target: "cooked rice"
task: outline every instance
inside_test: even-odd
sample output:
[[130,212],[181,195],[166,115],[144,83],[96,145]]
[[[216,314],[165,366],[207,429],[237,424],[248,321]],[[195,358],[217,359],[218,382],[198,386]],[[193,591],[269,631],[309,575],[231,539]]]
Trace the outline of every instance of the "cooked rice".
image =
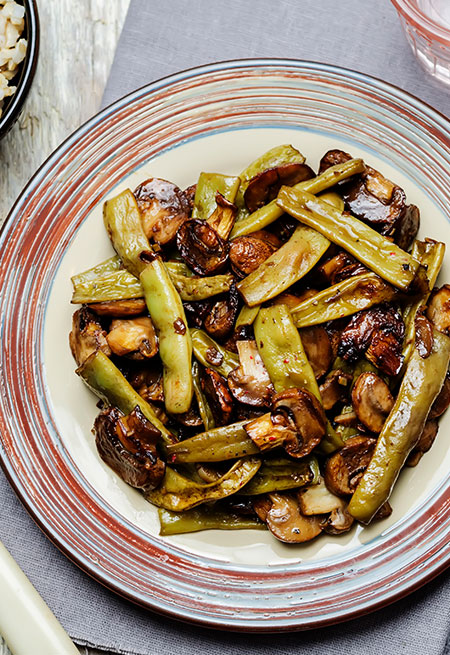
[[25,57],[27,45],[27,41],[20,38],[24,28],[24,18],[25,12],[24,7],[18,4],[13,0],[0,0],[0,118],[2,113],[2,109],[3,99],[14,94],[16,87],[9,85],[9,81],[13,78],[17,71],[19,65]]

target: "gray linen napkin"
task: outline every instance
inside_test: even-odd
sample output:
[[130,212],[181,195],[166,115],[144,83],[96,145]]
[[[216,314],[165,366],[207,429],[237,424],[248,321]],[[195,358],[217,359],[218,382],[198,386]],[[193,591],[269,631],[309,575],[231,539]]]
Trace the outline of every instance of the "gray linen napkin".
[[[420,70],[404,39],[394,10],[387,0],[261,0],[252,2],[243,0],[132,0],[103,101],[104,105],[153,80],[182,69],[214,61],[241,57],[268,56],[300,58],[332,63],[366,72],[394,83],[417,95],[444,112],[450,113],[449,92],[439,87]],[[447,632],[450,626],[450,574],[446,573],[408,597],[383,610],[342,625],[298,634],[247,636],[212,631],[160,617],[124,601],[89,578],[70,562],[45,538],[26,513],[0,473],[1,538],[75,641],[80,644],[131,655],[224,655],[366,655],[444,655]]]

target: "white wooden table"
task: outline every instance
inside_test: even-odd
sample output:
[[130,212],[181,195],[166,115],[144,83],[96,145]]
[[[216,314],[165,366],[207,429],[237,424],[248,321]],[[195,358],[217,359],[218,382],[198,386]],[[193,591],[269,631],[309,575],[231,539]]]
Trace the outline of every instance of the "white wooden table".
[[[13,202],[30,177],[51,152],[77,127],[97,112],[125,15],[130,0],[79,0],[75,3],[71,0],[38,0],[41,28],[41,43],[38,67],[33,86],[21,118],[7,137],[0,142],[0,226],[4,221]],[[0,635],[0,655],[10,654]],[[96,651],[82,647],[79,652],[85,655],[95,655]]]

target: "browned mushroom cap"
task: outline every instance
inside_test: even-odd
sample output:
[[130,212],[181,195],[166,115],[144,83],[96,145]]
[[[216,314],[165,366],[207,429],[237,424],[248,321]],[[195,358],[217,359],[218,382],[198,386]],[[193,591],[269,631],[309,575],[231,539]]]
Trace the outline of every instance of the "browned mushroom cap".
[[109,356],[111,351],[106,339],[106,332],[103,328],[93,312],[84,306],[73,314],[72,323],[72,329],[69,335],[69,341],[72,354],[79,367],[92,353],[100,350]]
[[198,428],[204,424],[199,414],[197,403],[194,401],[188,411],[183,413],[179,413],[171,415],[172,419],[181,425],[190,428]]
[[178,229],[190,216],[190,205],[183,192],[177,186],[170,182],[159,178],[150,178],[138,186],[134,191],[134,195],[141,213],[141,218],[144,231],[149,239],[161,245],[166,245],[174,240]]
[[434,289],[430,297],[426,314],[433,324],[436,329],[446,334],[450,334],[450,285],[447,284],[438,289]]
[[210,275],[218,271],[225,266],[228,256],[228,245],[207,222],[199,219],[192,219],[185,222],[180,228],[177,233],[177,246],[181,256],[191,269],[200,275]]
[[213,302],[210,298],[202,301],[183,302],[183,306],[188,324],[190,327],[194,327],[201,328],[203,324],[211,309]]
[[283,446],[290,456],[298,458],[308,455],[320,442],[325,434],[326,426],[326,417],[322,406],[314,395],[304,389],[291,388],[274,395],[272,406],[272,417],[274,422],[278,422],[290,428],[291,433],[284,442]]
[[425,359],[431,354],[434,342],[433,333],[433,328],[432,324],[423,313],[418,313],[415,318],[415,346],[421,358]]
[[257,499],[253,501],[254,508],[259,517],[264,521],[271,532],[281,541],[288,543],[300,543],[308,541],[319,535],[322,530],[321,523],[321,517],[314,516],[308,517],[302,515],[300,511],[298,503],[293,495],[275,493],[268,496],[270,508],[266,498]]
[[215,197],[216,201],[216,208],[207,221],[209,225],[213,228],[222,239],[227,240],[234,225],[238,210],[237,206],[228,200],[221,194],[217,192]]
[[305,180],[310,179],[316,175],[310,167],[305,164],[295,163],[290,163],[265,170],[251,179],[244,194],[244,200],[248,210],[252,213],[272,200],[277,196],[280,189],[283,185],[291,186]]
[[[364,221],[383,234],[392,237],[401,248],[407,250],[416,236],[419,227],[420,217],[418,208],[413,205],[407,206],[405,192],[373,168],[366,166],[365,171],[361,174],[339,184],[345,204],[345,208],[358,218]],[[334,150],[329,152],[321,159],[319,171],[321,173],[329,167],[349,160],[352,156],[342,151]]]
[[111,323],[110,330],[106,337],[109,346],[112,352],[117,355],[122,356],[126,355],[134,359],[141,359],[150,358],[157,354],[158,350],[158,343],[152,321],[149,317],[141,317],[132,319],[114,319]]
[[324,475],[325,483],[330,490],[337,495],[342,496],[346,496],[353,493],[370,461],[376,444],[376,438],[364,437],[360,435],[348,438],[344,446],[326,460]]
[[347,327],[343,330],[338,350],[338,355],[351,362],[356,362],[365,352],[367,359],[383,372],[391,376],[396,375],[399,371],[403,362],[402,351],[403,340],[405,328],[401,314],[391,306],[378,305],[379,306],[360,312],[354,315]]
[[435,419],[428,419],[425,425],[421,435],[417,443],[409,455],[406,461],[406,465],[410,467],[416,466],[424,454],[429,451],[437,435],[439,427],[438,421]]
[[217,340],[225,339],[229,335],[233,328],[235,323],[239,307],[239,297],[235,287],[233,286],[226,298],[218,301],[214,304],[204,320],[204,327],[210,336]]
[[270,405],[274,389],[268,373],[260,356],[255,341],[238,341],[236,345],[238,350],[240,363],[239,367],[230,372],[228,376],[228,385],[232,394],[238,401],[249,405],[262,407]]
[[232,269],[236,275],[242,278],[249,274],[256,269],[276,250],[271,243],[251,235],[238,237],[230,242],[229,256]]
[[370,522],[375,521],[381,520],[389,517],[392,513],[392,508],[389,502],[387,500],[378,510],[371,520]]
[[165,464],[158,456],[155,445],[156,440],[160,437],[159,431],[147,421],[137,407],[129,416],[125,417],[115,408],[109,407],[99,414],[95,421],[94,426],[97,448],[101,458],[109,466],[128,484],[134,487],[147,490],[155,489],[163,478],[165,470]]
[[360,420],[371,432],[378,433],[382,430],[384,423],[394,404],[394,399],[386,383],[377,375],[371,372],[365,372],[358,376],[352,390],[352,404],[355,412]]
[[448,372],[440,392],[434,402],[432,406],[429,414],[427,419],[434,419],[440,417],[447,409],[450,403],[450,379]]
[[141,397],[148,402],[153,403],[164,403],[163,378],[162,370],[158,367],[151,367],[146,364],[133,371],[133,374],[129,377],[129,381],[132,387],[137,390]]
[[279,248],[282,244],[282,242],[279,237],[275,234],[267,230],[261,229],[263,230],[257,230],[252,232],[248,235],[259,239],[265,242],[270,244],[275,250]]
[[216,425],[225,425],[230,422],[231,416],[233,409],[233,399],[228,388],[226,381],[221,375],[212,369],[206,368],[202,374],[201,385],[213,414]]
[[308,360],[311,365],[316,379],[321,378],[329,369],[331,365],[333,356],[330,339],[326,330],[321,326],[310,326],[312,327],[303,328],[299,331],[302,343]]
[[325,282],[330,285],[333,285],[354,275],[358,275],[367,271],[368,269],[350,255],[344,251],[340,251],[338,254],[327,260],[317,268],[317,272]]
[[354,518],[349,513],[346,508],[337,508],[331,512],[329,516],[322,523],[322,528],[326,533],[334,535],[340,534],[350,530],[354,522]]
[[347,398],[352,379],[352,375],[344,372],[339,369],[335,369],[329,374],[320,386],[320,392],[324,409],[327,411],[331,409],[339,402],[344,402]]
[[195,196],[197,185],[198,184],[193,184],[188,187],[183,191],[189,210],[189,216],[191,216],[194,205]]
[[117,318],[122,318],[140,315],[147,311],[145,300],[141,298],[110,301],[106,301],[95,303],[90,303],[89,308],[99,315]]

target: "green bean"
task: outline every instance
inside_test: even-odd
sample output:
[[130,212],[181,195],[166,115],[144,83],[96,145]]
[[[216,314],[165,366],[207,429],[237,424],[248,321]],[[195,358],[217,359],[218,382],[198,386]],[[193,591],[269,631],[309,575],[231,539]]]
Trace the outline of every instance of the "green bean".
[[316,231],[304,226],[298,226],[287,242],[277,250],[253,272],[236,285],[247,305],[251,307],[266,301],[278,295],[300,279],[309,272],[328,248],[330,241]]
[[[125,269],[120,269],[96,278],[84,279],[74,283],[74,291],[71,303],[89,303],[143,297],[144,293],[138,278]],[[175,287],[183,301],[199,301],[229,291],[234,279],[231,274],[227,274],[205,277],[198,277],[191,274],[185,275],[175,271],[174,262],[166,262],[165,266]]]
[[214,529],[225,530],[258,529],[266,529],[265,524],[255,517],[251,516],[244,516],[221,510],[215,507],[201,506],[182,512],[173,512],[159,507],[158,512],[160,523],[160,536],[166,536]]
[[192,402],[193,388],[191,369],[192,351],[192,345],[183,306],[179,295],[171,281],[167,271],[160,257],[156,257],[142,272],[140,278],[150,316],[157,332],[159,340],[159,352],[163,365],[163,382],[165,405],[167,412],[176,414],[187,412]]
[[143,296],[143,291],[142,286],[137,278],[125,269],[120,269],[109,274],[101,276],[97,278],[84,280],[74,284],[74,292],[72,296],[71,302],[78,304],[131,299],[132,298],[139,298]]
[[251,307],[246,306],[248,305],[243,305],[242,309],[241,309],[236,321],[235,329],[236,333],[241,327],[249,326],[253,324],[258,314],[259,310],[259,306]]
[[434,339],[432,353],[424,360],[415,349],[408,363],[394,406],[389,415],[378,438],[373,456],[352,497],[348,509],[351,515],[363,523],[368,523],[379,509],[389,497],[396,480],[410,452],[416,444],[422,432],[431,407],[442,387],[446,376],[450,358],[450,338],[434,329],[433,335]]
[[163,441],[166,445],[176,443],[176,438],[157,417],[152,407],[137,393],[115,365],[102,351],[97,351],[85,360],[76,372],[93,392],[106,403],[119,409],[126,415],[130,414],[138,405],[144,415],[161,433]]
[[349,214],[340,212],[311,194],[300,190],[284,186],[278,196],[277,203],[285,211],[298,220],[319,232],[332,242],[342,247],[385,280],[397,287],[407,291],[419,270],[420,263],[396,245],[364,223]]
[[246,485],[239,493],[243,495],[257,495],[297,488],[312,484],[317,484],[320,474],[318,463],[316,457],[309,457],[297,462],[286,459],[264,461],[261,467],[254,477]]
[[296,149],[291,145],[279,145],[271,149],[252,162],[248,167],[241,172],[239,176],[241,183],[235,199],[235,203],[239,210],[237,220],[241,220],[250,214],[246,208],[244,198],[244,193],[247,188],[250,181],[254,177],[268,169],[291,163],[299,163],[303,164],[306,158]]
[[261,308],[254,324],[255,339],[259,352],[277,394],[291,388],[305,388],[321,401],[320,391],[313,371],[304,350],[299,333],[293,322],[290,314],[286,306],[280,304],[265,308]]
[[139,209],[133,193],[128,189],[118,195],[105,202],[103,208],[103,215],[105,227],[113,246],[127,270],[137,278],[147,264],[141,258],[141,254],[152,252],[149,242],[144,232],[141,221]]
[[349,316],[379,303],[390,301],[395,296],[395,290],[374,273],[368,272],[344,280],[312,296],[295,307],[291,311],[295,325],[299,328],[319,324]]
[[199,329],[194,328],[190,330],[194,354],[198,361],[206,367],[216,371],[226,378],[230,372],[239,366],[239,359],[237,355],[227,350],[216,342],[205,332]]
[[319,196],[321,200],[330,204],[337,209],[342,212],[344,211],[345,205],[344,201],[340,195],[335,192],[330,191],[326,192],[320,194]]
[[146,499],[155,505],[171,511],[181,511],[192,508],[200,504],[220,499],[240,491],[245,484],[256,474],[261,465],[260,457],[249,457],[241,459],[234,463],[227,473],[212,483],[202,484],[193,481],[183,476],[167,465],[164,477],[158,488],[145,494]]
[[194,206],[192,216],[194,218],[207,220],[215,210],[217,205],[216,200],[216,193],[218,192],[228,200],[233,203],[240,183],[239,177],[226,176],[218,173],[208,173],[202,172],[199,177],[197,184],[194,201]]
[[124,268],[119,256],[115,255],[87,270],[73,276],[71,279],[74,288],[78,285],[82,284],[88,281],[95,280],[104,276],[107,276]]
[[[431,240],[421,241],[416,240],[413,245],[412,252],[412,256],[420,261],[425,268],[429,284],[430,291],[434,286],[442,264],[445,251],[445,243],[437,242]],[[403,352],[404,362],[400,375],[402,374],[413,351],[415,339],[415,319],[420,309],[426,304],[429,295],[429,291],[406,307],[404,312],[405,334],[403,345]]]
[[217,462],[260,453],[259,449],[248,436],[244,428],[249,421],[242,421],[236,423],[209,430],[175,444],[168,448],[169,461],[175,463],[196,462]]
[[195,360],[192,364],[192,375],[194,390],[199,410],[199,413],[203,423],[205,430],[210,430],[215,428],[215,421],[210,407],[201,387],[199,367],[198,363]]
[[[353,159],[346,162],[331,167],[316,177],[299,183],[291,188],[296,189],[302,189],[311,193],[319,193],[333,186],[339,182],[353,175],[363,172],[365,168],[363,160],[359,159]],[[265,206],[236,223],[231,233],[231,238],[246,235],[257,230],[263,229],[282,216],[284,212],[277,204],[275,199]]]

